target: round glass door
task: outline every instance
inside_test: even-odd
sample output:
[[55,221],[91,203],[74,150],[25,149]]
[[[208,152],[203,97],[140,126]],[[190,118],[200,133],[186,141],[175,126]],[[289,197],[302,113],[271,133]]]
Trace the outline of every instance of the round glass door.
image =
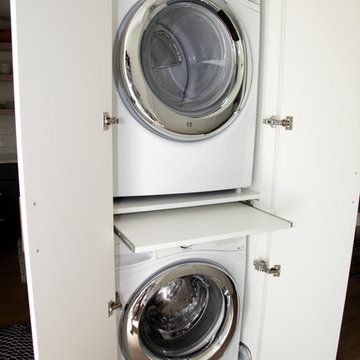
[[172,4],[166,7],[153,18],[145,30],[141,46],[143,72],[151,90],[166,105],[176,112],[193,117],[203,116],[214,112],[218,109],[231,90],[235,75],[236,49],[227,28],[220,18],[207,8],[198,4],[181,2]]
[[244,73],[246,69],[246,60],[243,36],[240,25],[228,14],[231,12],[222,0],[200,1],[180,1],[148,0],[140,3],[127,16],[120,27],[114,53],[114,74],[119,94],[136,119],[149,128],[166,137],[179,140],[196,140],[213,135],[229,124],[240,107],[245,90]]
[[126,306],[120,325],[120,345],[126,358],[132,360],[132,354],[137,354],[135,359],[187,359],[192,360],[219,357],[223,354],[233,335],[236,326],[238,310],[238,298],[233,282],[223,269],[211,264],[196,262],[180,264],[166,269],[157,274],[139,288]]

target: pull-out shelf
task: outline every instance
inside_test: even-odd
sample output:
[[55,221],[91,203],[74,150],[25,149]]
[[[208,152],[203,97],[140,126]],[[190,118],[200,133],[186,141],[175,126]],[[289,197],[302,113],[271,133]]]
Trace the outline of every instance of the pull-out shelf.
[[134,253],[138,253],[182,246],[186,246],[227,239],[238,236],[243,236],[283,229],[291,227],[291,222],[239,202],[232,203],[212,205],[146,212],[133,213],[114,216],[114,231]]

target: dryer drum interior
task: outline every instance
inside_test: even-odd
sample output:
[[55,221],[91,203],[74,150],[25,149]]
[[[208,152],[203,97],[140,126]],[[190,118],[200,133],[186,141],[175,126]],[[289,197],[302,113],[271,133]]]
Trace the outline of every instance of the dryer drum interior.
[[114,52],[114,75],[119,94],[136,119],[149,128],[164,136],[179,140],[195,140],[211,134],[225,125],[239,108],[244,92],[244,74],[246,65],[245,46],[240,24],[228,15],[232,12],[222,0],[200,1],[178,1],[148,0],[137,4],[127,16],[120,27]]
[[[120,345],[124,354],[127,359],[206,359],[219,358],[226,349],[235,331],[238,315],[238,297],[233,281],[223,269],[214,264],[196,262],[175,265],[162,271],[144,283],[134,294],[126,306],[120,325]],[[136,358],[131,356],[136,353]]]

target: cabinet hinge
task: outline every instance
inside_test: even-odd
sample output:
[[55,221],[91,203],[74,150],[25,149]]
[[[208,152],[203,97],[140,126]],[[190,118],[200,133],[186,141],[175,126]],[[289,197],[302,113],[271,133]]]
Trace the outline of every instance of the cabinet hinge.
[[280,277],[281,269],[281,265],[274,265],[273,267],[269,268],[266,262],[262,260],[255,260],[253,263],[256,270],[262,272],[272,275],[275,277]]
[[115,301],[113,300],[109,301],[108,304],[108,317],[110,317],[116,309],[122,309],[122,307],[123,307],[120,299],[120,295],[119,292],[116,291],[115,294]]
[[115,124],[119,124],[120,120],[120,119],[116,117],[111,117],[108,112],[104,112],[103,115],[103,128],[104,130],[108,130],[110,126]]
[[270,118],[263,119],[263,123],[272,126],[270,127],[282,126],[287,130],[292,130],[293,128],[293,116],[286,116],[286,118],[284,119],[279,119],[275,116],[271,116]]

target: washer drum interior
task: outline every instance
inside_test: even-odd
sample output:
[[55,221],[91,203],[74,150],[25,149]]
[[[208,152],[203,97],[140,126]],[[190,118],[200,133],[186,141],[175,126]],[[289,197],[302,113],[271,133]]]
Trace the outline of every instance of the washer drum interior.
[[198,359],[219,359],[225,351],[233,336],[238,320],[238,295],[233,281],[229,275],[219,266],[204,262],[189,262],[175,265],[164,269],[142,284],[133,295],[126,306],[120,324],[119,340],[121,348],[126,359],[130,360],[181,359],[193,360]]

